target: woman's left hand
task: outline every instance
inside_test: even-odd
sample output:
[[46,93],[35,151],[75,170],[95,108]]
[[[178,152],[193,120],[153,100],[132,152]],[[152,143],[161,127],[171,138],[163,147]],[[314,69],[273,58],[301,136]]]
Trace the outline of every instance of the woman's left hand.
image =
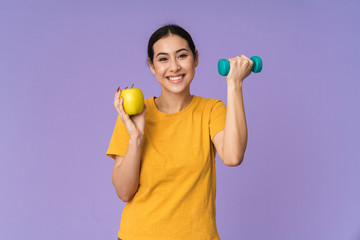
[[243,80],[251,74],[251,70],[254,64],[252,60],[244,55],[240,55],[242,56],[238,56],[235,58],[228,59],[228,60],[230,64],[230,70],[228,75],[227,76],[227,80],[228,84],[240,84],[242,85]]

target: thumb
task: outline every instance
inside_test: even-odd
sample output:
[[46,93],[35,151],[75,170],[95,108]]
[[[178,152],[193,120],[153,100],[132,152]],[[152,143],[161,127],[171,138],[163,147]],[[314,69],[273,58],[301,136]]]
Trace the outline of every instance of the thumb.
[[139,114],[144,115],[145,115],[145,114],[147,107],[145,103],[144,106],[144,107],[142,112]]

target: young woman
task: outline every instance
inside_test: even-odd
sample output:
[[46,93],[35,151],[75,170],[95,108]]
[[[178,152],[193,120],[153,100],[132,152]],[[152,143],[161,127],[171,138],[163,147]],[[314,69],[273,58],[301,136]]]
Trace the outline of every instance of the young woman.
[[220,239],[216,228],[215,209],[216,183],[215,166],[215,152],[227,166],[238,166],[243,160],[247,142],[247,130],[242,91],[243,80],[250,74],[253,63],[248,57],[244,56],[229,59],[231,69],[227,77],[227,108],[221,100],[204,98],[190,94],[190,87],[195,75],[195,70],[199,62],[198,53],[191,37],[184,29],[176,25],[166,25],[153,33],[148,42],[148,61],[151,71],[155,76],[161,87],[161,96],[146,99],[143,112],[134,116],[127,115],[123,108],[119,88],[115,95],[114,105],[118,113],[118,117],[108,150],[107,155],[115,159],[112,180],[118,197],[127,203],[123,211],[118,238],[125,240],[176,240],[180,239],[213,240]]

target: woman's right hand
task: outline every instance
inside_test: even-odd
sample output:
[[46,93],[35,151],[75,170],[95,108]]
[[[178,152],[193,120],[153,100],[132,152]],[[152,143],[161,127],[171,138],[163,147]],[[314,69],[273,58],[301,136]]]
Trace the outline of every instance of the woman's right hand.
[[116,92],[114,100],[114,106],[118,113],[121,119],[126,127],[131,139],[142,139],[142,138],[144,134],[145,124],[145,116],[146,106],[144,103],[144,108],[142,112],[138,114],[130,116],[126,113],[123,107],[123,99],[124,98],[120,97],[121,93],[121,89],[119,87],[119,91]]

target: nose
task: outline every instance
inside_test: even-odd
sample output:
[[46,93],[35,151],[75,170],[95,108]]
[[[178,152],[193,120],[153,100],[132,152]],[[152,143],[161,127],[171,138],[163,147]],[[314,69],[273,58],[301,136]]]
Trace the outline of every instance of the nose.
[[181,68],[180,64],[178,63],[176,59],[175,59],[171,61],[170,64],[170,71],[175,72],[179,71]]

